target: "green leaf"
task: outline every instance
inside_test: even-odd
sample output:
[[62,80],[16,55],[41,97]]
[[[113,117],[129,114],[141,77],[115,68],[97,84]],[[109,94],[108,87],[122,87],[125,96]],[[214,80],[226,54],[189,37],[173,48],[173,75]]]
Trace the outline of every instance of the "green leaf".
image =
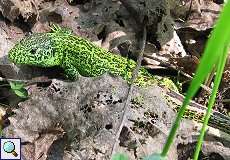
[[16,90],[20,89],[24,87],[24,83],[18,82],[9,82],[10,84],[10,86],[12,90]]
[[26,89],[24,88],[20,88],[22,89],[14,90],[13,90],[16,95],[22,98],[28,98],[28,93]]
[[128,160],[128,156],[124,154],[116,153],[118,154],[115,154],[112,158],[112,160]]
[[10,86],[14,93],[18,96],[22,98],[28,98],[28,93],[26,89],[24,87],[24,83],[20,82],[9,82],[10,84]]
[[167,157],[164,157],[159,154],[153,154],[149,156],[144,158],[143,160],[167,160]]

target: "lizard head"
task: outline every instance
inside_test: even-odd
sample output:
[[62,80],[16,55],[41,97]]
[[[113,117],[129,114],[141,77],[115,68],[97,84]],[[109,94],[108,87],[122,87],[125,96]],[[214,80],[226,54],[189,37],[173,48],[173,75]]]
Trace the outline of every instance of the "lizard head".
[[49,67],[58,65],[62,62],[61,61],[60,55],[57,55],[53,46],[52,39],[48,34],[40,33],[36,33],[38,34],[33,34],[24,38],[20,41],[16,43],[14,47],[9,51],[9,55],[8,56],[11,61],[17,64],[36,65],[34,66],[45,67]]

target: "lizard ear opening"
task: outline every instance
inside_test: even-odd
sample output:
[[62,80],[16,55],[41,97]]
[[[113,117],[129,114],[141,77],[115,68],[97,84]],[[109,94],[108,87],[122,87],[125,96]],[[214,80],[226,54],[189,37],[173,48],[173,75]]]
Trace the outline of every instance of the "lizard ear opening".
[[32,53],[30,54],[36,54],[36,49],[32,48],[30,52]]

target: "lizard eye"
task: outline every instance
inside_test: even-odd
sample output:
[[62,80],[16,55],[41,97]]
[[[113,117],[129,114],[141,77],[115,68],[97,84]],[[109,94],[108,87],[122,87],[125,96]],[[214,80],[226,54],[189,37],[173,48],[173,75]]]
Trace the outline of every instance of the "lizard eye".
[[36,54],[36,49],[32,48],[34,49],[31,49],[30,53],[31,51],[31,54]]

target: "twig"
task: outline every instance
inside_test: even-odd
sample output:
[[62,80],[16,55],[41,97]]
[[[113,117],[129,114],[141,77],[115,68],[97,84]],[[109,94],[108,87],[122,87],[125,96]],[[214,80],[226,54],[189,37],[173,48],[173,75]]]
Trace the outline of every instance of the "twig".
[[[212,115],[209,121],[209,126],[210,126],[214,128],[218,129],[226,133],[230,134],[230,117],[217,111],[213,110],[212,113]],[[205,113],[207,109],[206,107],[193,101],[191,101],[188,107],[188,110],[191,110],[197,112],[195,113],[205,114]],[[165,94],[175,99],[179,100],[181,104],[182,104],[184,97],[184,96],[176,92],[171,90],[167,90]]]
[[147,33],[146,29],[146,25],[144,23],[142,35],[142,39],[141,39],[139,44],[140,52],[140,53],[137,60],[137,64],[133,72],[132,73],[132,77],[130,83],[129,89],[128,90],[127,95],[124,106],[123,110],[124,110],[121,116],[121,120],[118,131],[117,132],[115,136],[115,141],[112,148],[111,156],[115,154],[115,149],[119,143],[116,141],[118,140],[122,129],[126,120],[126,116],[125,116],[128,110],[128,105],[130,101],[132,91],[133,87],[133,83],[137,77],[138,75],[139,70],[141,66],[141,63],[143,59],[143,55],[146,42]]
[[15,79],[11,79],[0,77],[0,81],[5,82],[19,82],[26,83],[27,86],[38,83],[51,82],[52,82],[52,79],[38,80],[23,80]]
[[127,126],[128,130],[132,133],[134,137],[137,141],[137,142],[140,146],[140,147],[146,157],[147,153],[145,151],[145,149],[144,149],[141,143],[136,136],[136,135],[131,128]]

